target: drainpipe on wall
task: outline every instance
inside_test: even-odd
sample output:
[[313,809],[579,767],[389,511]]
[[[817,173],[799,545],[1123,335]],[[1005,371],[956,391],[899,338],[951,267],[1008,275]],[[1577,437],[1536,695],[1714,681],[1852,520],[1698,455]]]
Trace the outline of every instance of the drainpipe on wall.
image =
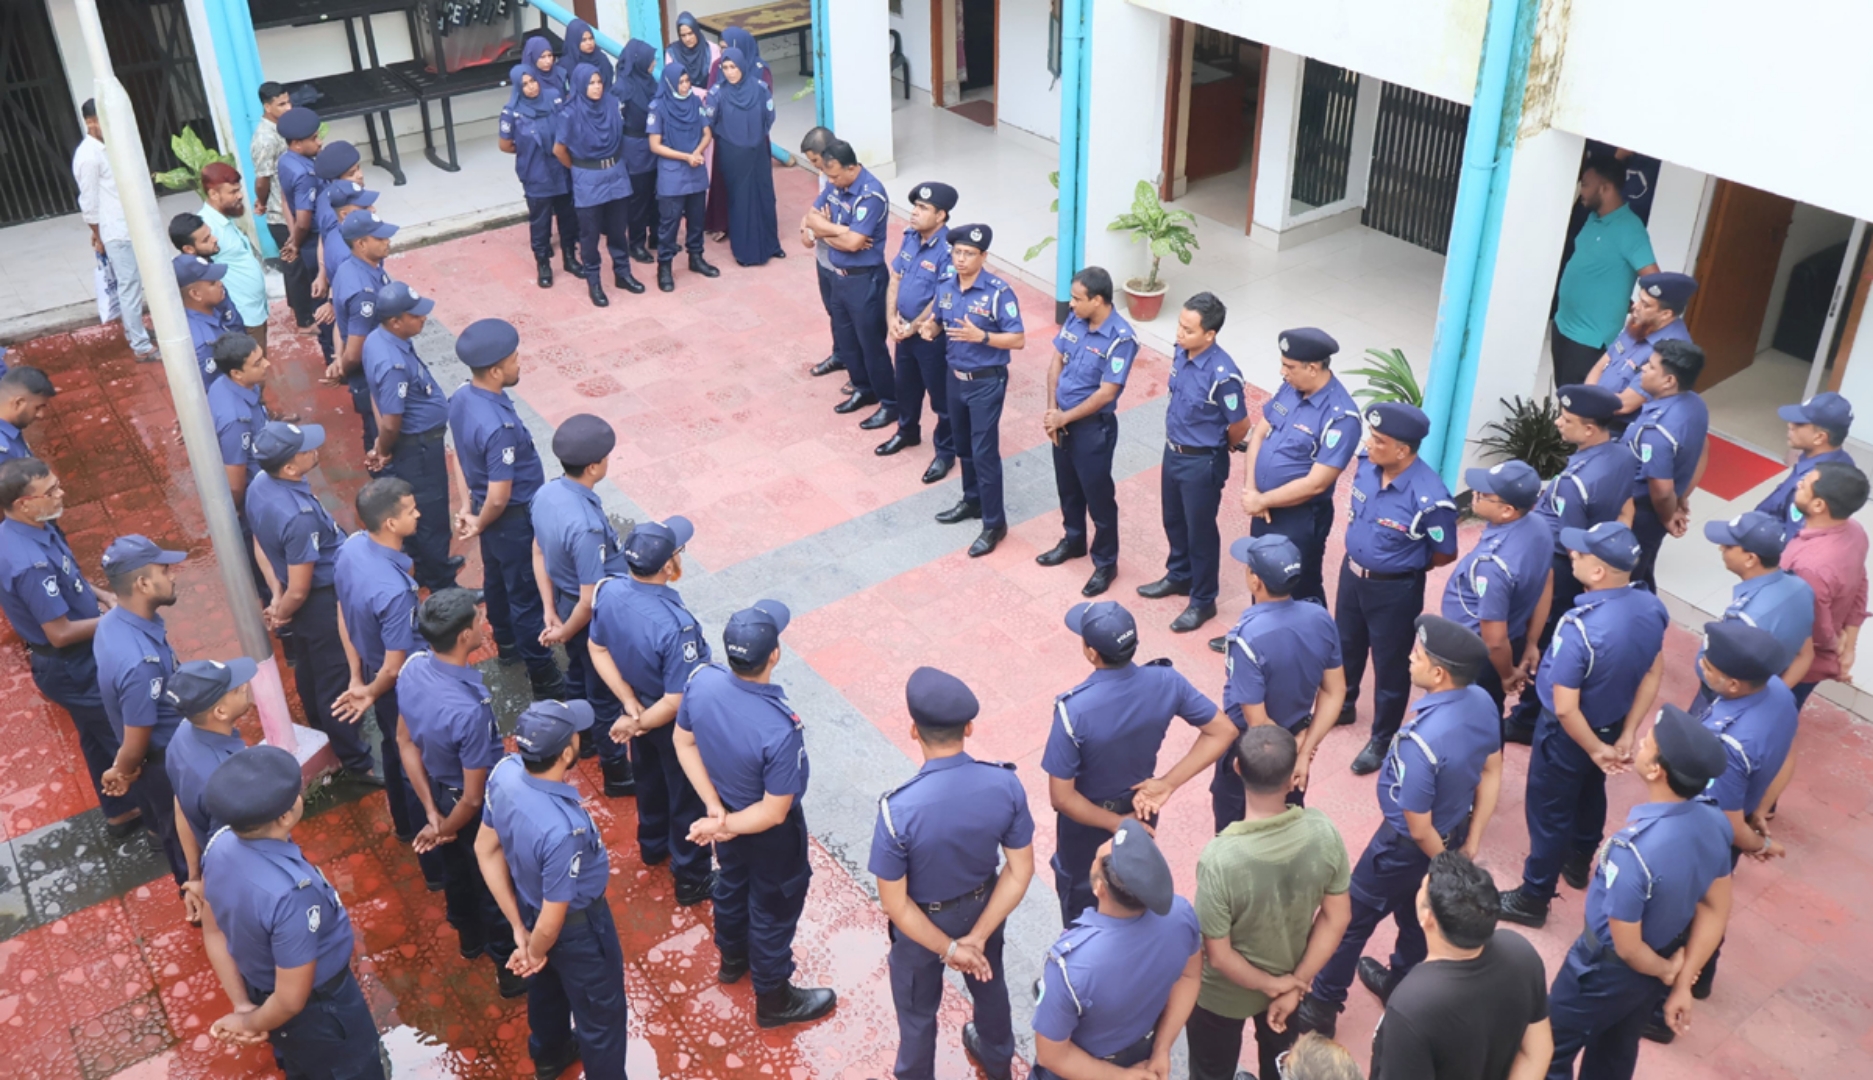
[[255,174],[251,154],[251,139],[263,112],[257,93],[264,79],[251,15],[247,4],[207,1],[202,6],[224,98],[224,106],[231,130],[220,144],[235,158],[243,179],[249,211],[245,218],[255,227],[247,231],[267,258],[279,253],[270,231],[264,227],[265,215],[255,205]]
[[1072,278],[1083,263],[1085,244],[1085,196],[1087,176],[1089,89],[1089,26],[1092,0],[1065,0],[1062,6],[1061,105],[1058,200],[1055,323],[1065,325]]
[[836,132],[833,93],[832,64],[830,34],[830,0],[810,0],[811,23],[810,40],[813,56],[813,70],[816,123],[820,126]]
[[1420,453],[1454,490],[1459,483],[1500,234],[1500,228],[1541,0],[1490,0],[1477,83],[1467,126],[1463,168],[1454,212],[1425,398],[1431,428]]

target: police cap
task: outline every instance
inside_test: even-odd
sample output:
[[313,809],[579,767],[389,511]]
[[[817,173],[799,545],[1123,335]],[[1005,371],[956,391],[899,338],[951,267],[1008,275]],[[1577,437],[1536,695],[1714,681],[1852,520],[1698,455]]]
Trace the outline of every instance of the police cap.
[[324,145],[314,159],[315,174],[321,179],[331,181],[341,177],[361,160],[359,151],[352,143],[342,140],[335,140]]
[[1707,783],[1722,775],[1727,767],[1727,757],[1720,737],[1677,706],[1666,703],[1655,722],[1653,736],[1659,752],[1674,773],[1693,783]]
[[287,143],[311,137],[317,134],[322,123],[320,115],[310,108],[301,106],[288,109],[276,123],[277,132]]
[[501,319],[489,318],[475,321],[467,326],[457,338],[455,349],[458,358],[470,369],[479,370],[494,366],[519,351],[519,332],[511,323]]
[[1083,642],[1103,656],[1116,657],[1135,647],[1138,639],[1134,616],[1115,600],[1076,604],[1066,612],[1065,623],[1070,630],[1081,635]]
[[253,439],[252,454],[264,468],[270,468],[286,461],[298,453],[319,448],[325,440],[326,434],[322,424],[295,424],[282,421],[269,421]]
[[186,552],[165,550],[141,534],[129,534],[113,540],[102,555],[101,564],[107,576],[114,576],[130,572],[149,565],[175,565],[185,560]]
[[591,729],[595,716],[592,705],[586,700],[559,701],[545,700],[533,704],[523,711],[517,720],[515,730],[516,744],[523,759],[539,762],[555,759],[570,744],[573,734]]
[[624,554],[628,565],[634,572],[644,575],[654,574],[664,566],[676,552],[685,546],[694,535],[694,526],[688,519],[680,516],[673,516],[664,522],[649,521],[637,524],[628,535],[624,544]]
[[426,316],[434,309],[434,300],[423,296],[406,283],[393,281],[378,291],[374,309],[381,320],[407,314]]
[[961,245],[970,247],[982,252],[988,252],[993,239],[993,229],[985,224],[969,224],[951,227],[945,236],[951,246]]
[[207,780],[204,800],[210,816],[238,830],[250,829],[268,824],[290,811],[301,794],[303,785],[300,765],[292,753],[273,746],[257,745],[240,750],[217,766]]
[[1171,871],[1164,856],[1142,824],[1134,819],[1123,819],[1113,837],[1108,870],[1110,878],[1122,889],[1145,904],[1146,908],[1162,917],[1170,911],[1174,894],[1174,886]]
[[1284,330],[1278,339],[1281,356],[1300,362],[1313,363],[1327,363],[1340,347],[1337,341],[1323,330],[1309,327]]
[[1636,567],[1641,553],[1639,543],[1630,528],[1616,521],[1599,523],[1590,529],[1562,528],[1558,539],[1567,550],[1592,555],[1618,571],[1630,572]]
[[1429,418],[1420,408],[1401,402],[1379,402],[1366,409],[1365,419],[1372,431],[1415,447],[1429,432]]
[[1287,595],[1302,574],[1302,557],[1297,547],[1285,536],[1271,533],[1259,537],[1253,536],[1240,538],[1232,543],[1230,550],[1232,557],[1248,566],[1268,589],[1278,595]]
[[784,604],[774,600],[761,600],[752,606],[737,612],[729,618],[724,630],[724,648],[731,658],[744,662],[764,662],[778,648],[779,636],[790,623],[790,611]]
[[942,728],[962,726],[971,722],[979,713],[979,701],[966,684],[955,676],[928,666],[920,666],[911,673],[906,685],[906,704],[912,719],[921,726]]
[[1690,275],[1674,272],[1659,272],[1638,277],[1638,285],[1641,291],[1674,312],[1683,312],[1689,299],[1697,290],[1698,284]]
[[377,192],[367,189],[361,184],[354,181],[340,180],[327,187],[327,200],[334,209],[352,205],[363,206],[373,206],[378,196]]
[[1704,532],[1707,539],[1722,546],[1736,546],[1766,561],[1779,560],[1786,542],[1781,521],[1777,518],[1761,512],[1749,511],[1725,521],[1712,521],[1705,524]]
[[1490,663],[1488,647],[1478,635],[1461,624],[1438,615],[1428,613],[1419,615],[1415,621],[1416,639],[1426,652],[1449,670],[1453,677],[1465,682],[1472,682],[1485,665]]
[[344,241],[349,244],[368,236],[387,240],[399,231],[398,226],[379,220],[372,211],[362,210],[347,216],[340,226],[340,232]]
[[918,186],[914,191],[913,202],[925,203],[938,210],[949,212],[953,210],[959,199],[956,189],[949,185],[939,182],[926,182]]
[[605,460],[616,446],[617,437],[612,425],[600,417],[590,414],[575,414],[560,425],[553,435],[551,447],[555,457],[564,465],[583,467]]
[[1737,619],[1727,619],[1704,624],[1706,642],[1705,659],[1723,675],[1750,683],[1762,683],[1785,668],[1788,658],[1783,647],[1770,632]]
[[1778,416],[1785,422],[1793,424],[1813,424],[1836,429],[1846,429],[1852,426],[1854,413],[1851,403],[1840,394],[1828,390],[1815,395],[1803,403],[1782,406],[1778,410]]
[[224,278],[228,270],[226,265],[213,262],[203,257],[186,253],[177,255],[172,261],[178,287],[183,288],[202,281],[219,281]]
[[257,663],[251,658],[239,657],[228,661],[198,660],[181,664],[165,681],[163,693],[177,712],[186,717],[192,717],[207,712],[229,691],[250,681],[257,672]]
[[1512,459],[1487,468],[1471,468],[1465,472],[1465,481],[1474,492],[1492,495],[1515,509],[1526,511],[1535,505],[1541,489],[1541,479],[1533,467],[1518,459]]
[[1558,400],[1563,411],[1585,419],[1604,421],[1618,415],[1622,407],[1618,394],[1601,386],[1584,384],[1571,384],[1558,388]]

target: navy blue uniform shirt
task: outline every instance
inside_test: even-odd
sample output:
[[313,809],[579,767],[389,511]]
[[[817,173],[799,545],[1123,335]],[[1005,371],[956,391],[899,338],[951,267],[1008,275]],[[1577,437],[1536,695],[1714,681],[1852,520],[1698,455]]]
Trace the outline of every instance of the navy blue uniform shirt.
[[568,903],[571,911],[582,909],[603,897],[609,875],[609,855],[574,786],[529,775],[519,757],[511,754],[497,763],[490,773],[483,812],[483,824],[493,829],[501,842],[516,893],[523,908],[537,913],[545,902]]
[[1752,814],[1759,809],[1765,794],[1788,757],[1797,728],[1797,708],[1793,694],[1779,676],[1772,676],[1761,691],[1735,699],[1717,698],[1702,719],[1703,725],[1718,735],[1724,745],[1728,763],[1725,772],[1711,783],[1707,793],[1722,811]]
[[[527,198],[549,198],[570,193],[570,172],[551,153],[556,138],[554,114],[533,117],[511,107],[503,107],[499,117],[499,137],[513,142],[516,148],[515,169]],[[542,83],[542,97],[549,92]]]
[[1289,599],[1259,602],[1246,609],[1226,639],[1224,710],[1239,731],[1247,731],[1241,706],[1260,704],[1274,722],[1295,733],[1309,721],[1325,671],[1344,666],[1340,640],[1333,618],[1322,605]]
[[506,394],[488,391],[465,383],[449,398],[448,423],[457,451],[459,464],[471,493],[473,506],[477,511],[485,500],[489,482],[511,481],[509,506],[528,505],[544,483],[544,470],[531,434],[522,422],[511,399]]
[[1385,820],[1401,837],[1411,835],[1404,813],[1430,814],[1434,830],[1447,837],[1472,809],[1474,793],[1489,757],[1501,749],[1501,716],[1489,694],[1476,684],[1461,688],[1428,694],[1418,700],[1412,715],[1402,724],[1381,767],[1377,787],[1378,802]]
[[106,714],[121,740],[126,727],[151,728],[151,750],[166,749],[178,726],[185,722],[162,692],[167,679],[176,667],[175,655],[166,639],[166,628],[160,615],[147,620],[119,606],[101,616],[94,635],[93,648],[98,667],[100,689]]
[[1784,533],[1789,540],[1805,526],[1805,515],[1793,503],[1794,493],[1802,478],[1819,465],[1826,462],[1839,462],[1850,465],[1854,464],[1851,455],[1842,448],[1814,454],[1805,454],[1795,462],[1790,471],[1772,492],[1755,509],[1779,518],[1785,522]]
[[231,379],[216,379],[209,387],[207,395],[224,465],[230,467],[245,467],[250,481],[262,471],[251,455],[253,441],[268,421],[260,387],[243,387]]
[[264,473],[254,478],[245,496],[246,520],[281,585],[287,584],[290,565],[314,564],[312,588],[321,588],[334,584],[336,552],[345,537],[330,514],[324,509],[305,480],[285,481]]
[[871,239],[873,245],[861,251],[847,252],[829,246],[830,265],[835,269],[846,270],[886,265],[885,243],[889,220],[889,207],[886,189],[869,170],[861,167],[859,174],[847,188],[842,189],[830,184],[823,193],[825,197],[824,209],[832,224],[842,225]]
[[[1055,392],[1055,406],[1062,411],[1075,408],[1092,396],[1103,383],[1118,384],[1121,395],[1139,348],[1131,325],[1114,309],[1097,330],[1077,315],[1070,315],[1053,342],[1053,347],[1065,357]],[[1098,410],[1103,413],[1116,413],[1118,397]]]
[[426,650],[411,654],[398,676],[398,702],[401,715],[421,756],[424,770],[432,782],[459,791],[464,787],[465,769],[492,769],[504,753],[489,692],[476,668],[444,662]]
[[976,760],[965,752],[926,761],[913,778],[881,796],[867,869],[882,880],[906,880],[908,895],[916,903],[934,903],[959,897],[988,882],[999,870],[1001,848],[1016,850],[1032,845],[1034,826],[1025,791],[1011,764]]
[[94,588],[80,575],[77,560],[58,525],[51,521],[38,528],[8,518],[0,519],[0,606],[19,637],[30,645],[49,645],[42,625],[65,617],[74,621],[97,618],[100,609]]
[[341,340],[367,336],[380,325],[376,309],[377,292],[390,284],[391,280],[384,266],[374,266],[357,257],[346,257],[335,272],[328,272],[337,330]]
[[[0,420],[0,465],[6,461],[33,456],[31,448],[27,444],[20,429],[8,421]],[[4,375],[7,370],[3,360],[0,360],[0,376]]]
[[1108,1056],[1135,1044],[1154,1028],[1171,991],[1202,940],[1197,916],[1187,899],[1175,895],[1170,912],[1161,916],[1148,911],[1132,918],[1116,918],[1090,909],[1075,920],[1049,949],[1043,968],[1043,988],[1031,1022],[1036,1034],[1061,1042],[1070,1041],[1095,1058]]
[[1664,949],[1685,932],[1694,918],[1697,904],[1715,880],[1731,874],[1730,842],[1733,832],[1723,813],[1703,797],[1685,802],[1640,804],[1632,809],[1626,825],[1604,844],[1599,865],[1589,885],[1585,903],[1586,923],[1608,954],[1613,950],[1609,920],[1640,924],[1642,939],[1654,950]]
[[407,436],[422,434],[443,427],[447,421],[447,403],[436,380],[416,351],[413,343],[379,327],[366,336],[362,351],[363,370],[380,416],[403,416],[401,434]]
[[725,807],[733,813],[761,802],[766,795],[803,797],[807,789],[810,770],[799,718],[788,703],[782,686],[744,681],[723,666],[711,664],[694,669],[675,721],[678,726],[693,734],[711,783]]
[[1632,497],[1633,480],[1637,473],[1637,463],[1629,449],[1621,442],[1610,441],[1572,453],[1562,472],[1545,484],[1533,513],[1546,520],[1554,537],[1554,555],[1568,554],[1558,538],[1563,527],[1586,530],[1595,525],[1617,519],[1626,501]]
[[1624,328],[1606,350],[1607,364],[1596,381],[1597,385],[1617,394],[1629,390],[1640,396],[1643,402],[1652,400],[1651,395],[1644,391],[1641,384],[1641,370],[1661,342],[1672,340],[1690,341],[1690,335],[1681,319],[1675,319],[1648,338],[1637,338],[1629,328]]
[[[1263,409],[1262,419],[1272,427],[1259,448],[1254,467],[1254,480],[1258,490],[1266,492],[1308,475],[1315,463],[1343,470],[1350,464],[1359,448],[1361,430],[1360,407],[1336,377],[1331,377],[1325,386],[1305,398],[1285,381]],[[1332,488],[1315,498],[1332,500]]]
[[1558,685],[1580,690],[1580,709],[1596,731],[1623,723],[1642,682],[1662,648],[1668,616],[1664,603],[1648,591],[1631,586],[1582,593],[1576,606],[1562,616],[1537,676],[1537,691],[1543,707],[1554,712],[1553,688]]
[[604,511],[596,491],[563,476],[544,485],[530,504],[534,534],[555,589],[576,599],[583,585],[595,585],[606,577],[628,574],[620,539]]
[[1546,517],[1531,513],[1510,523],[1487,525],[1475,547],[1457,563],[1446,585],[1441,611],[1442,615],[1480,634],[1481,622],[1504,622],[1511,641],[1523,639],[1553,567],[1552,552],[1555,541]]
[[271,994],[275,986],[276,970],[315,964],[313,986],[321,986],[347,969],[355,943],[349,917],[335,890],[292,840],[242,839],[229,828],[215,833],[202,855],[203,891],[243,981],[252,989]]
[[1344,542],[1347,556],[1369,571],[1393,573],[1430,569],[1434,554],[1454,555],[1457,549],[1455,504],[1438,473],[1417,457],[1387,484],[1379,467],[1362,453],[1356,469]]
[[897,299],[897,314],[906,321],[916,319],[934,301],[939,284],[955,275],[945,229],[938,228],[930,240],[925,241],[915,228],[905,228],[899,252],[891,264],[892,273],[900,276]]
[[214,360],[214,345],[224,334],[244,331],[246,327],[231,304],[225,300],[211,314],[184,308],[198,366],[201,371],[205,387],[210,386],[220,377],[220,371]]
[[1190,358],[1180,345],[1174,350],[1169,381],[1169,400],[1166,412],[1166,437],[1169,442],[1188,447],[1223,448],[1227,440],[1227,429],[1247,417],[1247,406],[1242,377],[1232,358],[1218,345],[1213,345],[1198,357]]
[[412,574],[413,559],[402,551],[378,543],[362,530],[346,538],[335,557],[334,582],[349,639],[365,674],[374,673],[382,667],[387,651],[402,651],[406,658],[420,648],[416,625],[418,586]]
[[212,732],[186,722],[176,731],[167,748],[164,766],[176,798],[188,823],[194,832],[198,846],[203,845],[225,823],[212,818],[205,801],[207,782],[216,767],[245,747],[246,743],[238,733],[224,734]]
[[1118,798],[1130,792],[1134,785],[1155,776],[1157,755],[1174,716],[1198,728],[1216,718],[1217,706],[1171,666],[1128,664],[1121,668],[1097,669],[1085,681],[1055,700],[1054,713],[1041,764],[1047,775],[1074,781],[1075,789],[1095,802]]
[[[1002,279],[985,269],[979,272],[973,283],[964,288],[959,277],[952,275],[940,282],[937,291],[935,316],[939,325],[946,330],[965,319],[988,334],[1024,332],[1024,326],[1014,289]],[[991,347],[988,342],[964,341],[949,333],[946,343],[946,359],[949,367],[960,372],[973,372],[1009,364],[1011,350]]]
[[313,162],[303,155],[289,149],[280,155],[276,165],[276,172],[290,227],[292,217],[301,211],[312,213],[316,211],[318,195],[322,193],[327,182],[318,177]]
[[1648,479],[1672,479],[1676,495],[1682,496],[1689,490],[1699,459],[1705,448],[1709,417],[1708,410],[1702,398],[1694,392],[1684,392],[1647,402],[1640,410],[1626,436],[1626,444],[1638,461],[1638,476],[1632,491],[1634,498],[1649,501]]
[[618,672],[646,708],[670,693],[683,693],[692,671],[710,662],[710,649],[697,620],[683,605],[680,594],[668,586],[643,583],[627,577],[610,579],[602,583],[594,599],[590,631],[590,642],[608,650]]

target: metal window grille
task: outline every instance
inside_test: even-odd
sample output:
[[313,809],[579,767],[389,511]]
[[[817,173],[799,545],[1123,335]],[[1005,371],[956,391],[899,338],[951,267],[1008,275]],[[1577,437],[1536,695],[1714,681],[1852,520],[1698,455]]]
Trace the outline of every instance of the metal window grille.
[[1357,73],[1309,58],[1305,64],[1296,139],[1296,156],[1291,195],[1294,200],[1315,208],[1343,199],[1346,193],[1358,82]]
[[1383,88],[1370,173],[1368,195],[1361,222],[1366,226],[1442,254],[1446,252],[1459,181],[1469,112],[1468,106],[1387,83]]
[[76,105],[72,100],[47,11],[42,0],[12,0],[0,5],[0,227],[72,213],[77,209],[77,190],[70,166],[71,157],[83,133]]

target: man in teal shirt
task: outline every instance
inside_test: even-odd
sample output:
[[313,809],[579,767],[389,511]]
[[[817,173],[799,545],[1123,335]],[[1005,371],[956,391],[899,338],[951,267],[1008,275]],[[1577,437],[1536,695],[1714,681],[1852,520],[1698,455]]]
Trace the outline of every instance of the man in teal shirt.
[[1558,303],[1553,324],[1552,346],[1556,386],[1582,383],[1624,325],[1637,277],[1659,270],[1645,226],[1627,204],[1622,190],[1626,177],[1625,165],[1612,156],[1595,156],[1586,163],[1579,179],[1579,201],[1591,211],[1576,239],[1573,254],[1563,268],[1558,287]]
[[249,335],[265,349],[269,304],[261,260],[247,234],[235,221],[246,213],[245,196],[240,173],[226,163],[211,163],[202,170],[205,200],[199,214],[211,231],[218,247],[211,260],[229,267],[224,283],[229,298],[240,315]]

